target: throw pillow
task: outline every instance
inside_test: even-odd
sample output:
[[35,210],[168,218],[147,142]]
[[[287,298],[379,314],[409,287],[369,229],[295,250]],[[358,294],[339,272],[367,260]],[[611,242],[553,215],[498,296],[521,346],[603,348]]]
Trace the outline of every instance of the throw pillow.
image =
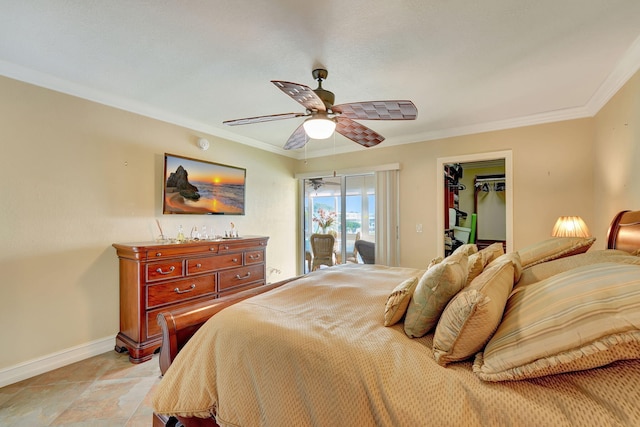
[[482,380],[489,381],[517,380],[588,369],[605,365],[617,360],[640,359],[640,296],[640,266],[614,263],[601,263],[576,268],[522,288],[517,288],[509,298],[502,322],[482,353],[476,355],[473,370]]
[[466,282],[467,276],[467,255],[463,253],[454,253],[425,272],[418,282],[408,306],[404,324],[404,331],[410,337],[421,337],[431,330],[436,324],[441,314],[449,300],[462,289]]
[[506,303],[514,283],[514,265],[508,258],[486,269],[467,287],[458,293],[446,307],[436,327],[433,344],[434,355],[437,363],[444,366],[448,363],[467,359],[482,349],[500,324]]
[[548,261],[585,252],[592,246],[596,239],[594,238],[568,237],[554,237],[547,240],[541,241],[518,250],[520,256],[523,270],[537,264]]
[[417,284],[417,277],[412,277],[399,284],[392,292],[389,296],[385,307],[384,320],[384,326],[391,326],[399,322],[406,312],[410,299]]

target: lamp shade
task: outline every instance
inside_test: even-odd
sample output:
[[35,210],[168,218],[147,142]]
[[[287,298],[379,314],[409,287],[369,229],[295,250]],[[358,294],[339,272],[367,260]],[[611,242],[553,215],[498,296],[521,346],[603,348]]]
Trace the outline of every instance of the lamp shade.
[[306,120],[303,124],[305,131],[309,138],[316,139],[326,139],[330,137],[333,133],[336,127],[336,123],[335,121],[325,117],[313,117]]
[[557,221],[552,231],[552,237],[583,237],[585,238],[590,237],[590,232],[585,222],[578,216],[560,216]]

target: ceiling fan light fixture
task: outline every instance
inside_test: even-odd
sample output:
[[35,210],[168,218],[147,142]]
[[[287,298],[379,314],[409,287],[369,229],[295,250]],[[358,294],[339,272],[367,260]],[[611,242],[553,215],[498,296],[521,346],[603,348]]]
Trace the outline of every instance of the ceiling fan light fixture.
[[313,117],[306,120],[303,124],[304,129],[309,138],[316,139],[326,139],[330,137],[335,130],[336,126],[336,122],[333,120],[326,117]]

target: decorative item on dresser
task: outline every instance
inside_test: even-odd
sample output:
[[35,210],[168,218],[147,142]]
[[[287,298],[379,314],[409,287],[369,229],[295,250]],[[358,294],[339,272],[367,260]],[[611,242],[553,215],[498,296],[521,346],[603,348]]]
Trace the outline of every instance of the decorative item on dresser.
[[188,308],[200,302],[211,300],[249,289],[265,285],[265,253],[268,237],[250,236],[240,238],[172,244],[142,243],[113,244],[119,258],[120,292],[120,330],[117,335],[115,349],[119,352],[129,351],[130,362],[137,363],[149,360],[162,343],[161,331],[156,319],[159,312],[183,308]]

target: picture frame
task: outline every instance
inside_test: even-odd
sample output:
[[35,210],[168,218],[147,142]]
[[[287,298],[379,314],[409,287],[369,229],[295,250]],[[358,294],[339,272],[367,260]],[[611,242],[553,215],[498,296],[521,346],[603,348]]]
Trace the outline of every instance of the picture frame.
[[194,214],[217,215],[245,215],[246,169],[238,167],[166,153],[164,157],[163,190],[163,214]]

